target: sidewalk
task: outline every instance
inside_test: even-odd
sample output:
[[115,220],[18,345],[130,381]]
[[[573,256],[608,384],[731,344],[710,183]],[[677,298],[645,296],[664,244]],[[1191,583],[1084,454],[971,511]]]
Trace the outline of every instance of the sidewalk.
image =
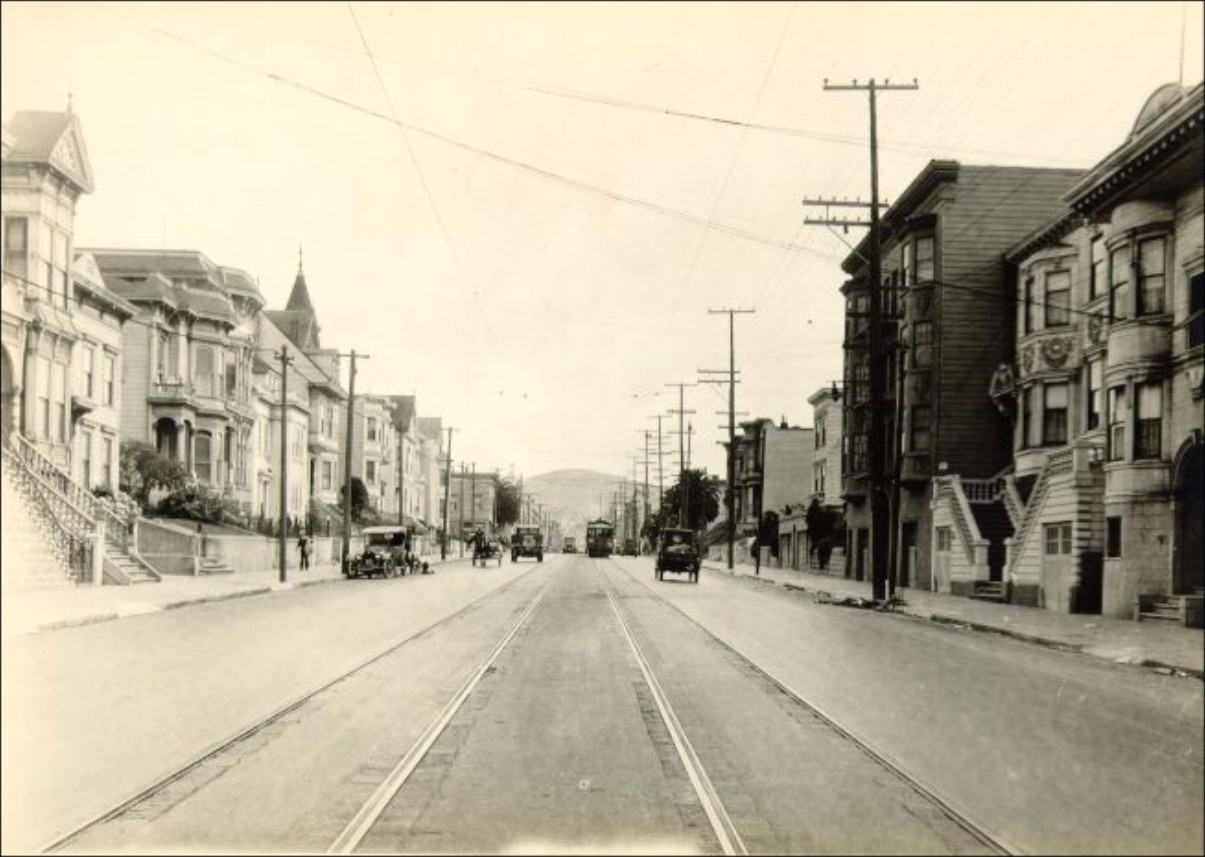
[[[893,606],[893,612],[973,630],[1000,634],[1039,644],[1079,652],[1114,662],[1152,667],[1161,672],[1184,673],[1205,680],[1205,631],[1157,622],[1141,622],[1099,616],[1058,613],[1042,609],[995,603],[902,587],[896,594],[904,603]],[[805,571],[762,567],[759,577],[751,565],[738,565],[729,573],[725,563],[705,559],[704,566],[709,570],[766,581],[808,594],[819,603],[839,602],[847,598],[871,601],[871,583]]]
[[[344,580],[338,563],[331,562],[314,566],[304,571],[292,566],[288,568],[285,583],[280,583],[278,570],[239,571],[194,577],[167,575],[158,583],[145,583],[128,586],[81,586],[63,589],[4,592],[0,609],[0,636],[5,637],[35,633],[172,609],[185,606]],[[450,557],[446,563],[428,560],[433,569],[456,561]]]

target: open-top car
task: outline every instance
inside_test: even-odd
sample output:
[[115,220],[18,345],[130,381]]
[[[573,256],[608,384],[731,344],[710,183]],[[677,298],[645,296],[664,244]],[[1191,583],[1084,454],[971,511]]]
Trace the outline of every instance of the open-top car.
[[407,561],[407,530],[401,526],[374,526],[365,528],[362,532],[364,539],[364,548],[358,555],[350,557],[345,574],[349,577],[354,578],[377,575],[384,577],[392,577],[406,574],[408,568]]
[[665,572],[684,573],[689,574],[691,582],[697,583],[701,564],[701,557],[697,547],[695,535],[690,529],[667,528],[661,532],[658,544],[658,550],[655,562],[655,576],[658,581],[663,580]]

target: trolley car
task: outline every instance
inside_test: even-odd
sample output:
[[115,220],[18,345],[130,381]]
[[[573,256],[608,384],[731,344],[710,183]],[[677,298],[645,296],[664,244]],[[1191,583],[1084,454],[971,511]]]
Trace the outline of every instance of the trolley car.
[[587,554],[591,557],[610,557],[614,548],[614,526],[606,520],[598,519],[587,524],[586,539]]

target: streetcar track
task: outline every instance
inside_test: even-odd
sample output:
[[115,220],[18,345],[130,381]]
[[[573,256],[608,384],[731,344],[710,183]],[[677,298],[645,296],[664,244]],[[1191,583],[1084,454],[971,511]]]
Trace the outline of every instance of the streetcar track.
[[1025,852],[973,819],[969,812],[958,807],[953,800],[944,796],[935,788],[908,772],[885,751],[838,723],[836,719],[784,682],[740,652],[734,645],[705,626],[677,605],[655,592],[649,584],[635,576],[613,558],[607,559],[627,577],[647,591],[649,598],[674,610],[734,657],[748,669],[768,682],[796,704],[802,707],[829,728],[848,741],[936,808],[959,827],[996,853],[1007,855],[1019,855]]
[[619,623],[621,631],[633,653],[656,707],[677,751],[692,785],[725,855],[747,855],[748,851],[674,711],[649,662],[631,630],[616,600],[614,588],[597,564],[592,562],[592,568],[601,581],[608,601]]
[[[61,850],[96,828],[129,814],[143,805],[152,806],[154,800],[187,776],[213,762],[239,744],[264,733],[278,725],[318,696],[441,626],[452,622],[480,608],[485,601],[512,588],[543,567],[534,566],[515,578],[479,596],[455,611],[395,641],[332,678],[326,680],[231,735],[212,744],[195,756],[113,806],[36,849],[36,853],[53,853]],[[538,592],[536,601],[543,595],[546,584]]]
[[494,670],[494,662],[524,626],[542,599],[550,584],[545,583],[505,634],[408,751],[394,767],[326,851],[327,854],[347,854],[352,853],[433,747],[483,677]]

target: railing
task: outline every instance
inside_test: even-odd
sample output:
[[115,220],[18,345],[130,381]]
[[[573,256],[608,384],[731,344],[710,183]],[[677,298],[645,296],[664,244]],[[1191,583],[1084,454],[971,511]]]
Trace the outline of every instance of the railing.
[[1019,562],[1024,552],[1025,545],[1038,518],[1052,477],[1071,470],[1073,462],[1073,448],[1067,447],[1051,454],[1036,483],[1024,508],[1024,513],[1020,524],[1015,527],[1015,532],[1009,552],[1009,571],[1012,572],[1012,566]]
[[968,501],[973,503],[984,502],[991,502],[997,499],[1005,489],[1005,480],[1000,478],[982,480],[976,479],[961,479],[961,485]]
[[14,484],[29,503],[37,509],[39,519],[49,538],[51,551],[60,565],[75,582],[87,580],[93,575],[95,521],[86,504],[81,504],[80,490],[62,471],[14,430],[10,435],[4,454],[6,467],[14,477]]

